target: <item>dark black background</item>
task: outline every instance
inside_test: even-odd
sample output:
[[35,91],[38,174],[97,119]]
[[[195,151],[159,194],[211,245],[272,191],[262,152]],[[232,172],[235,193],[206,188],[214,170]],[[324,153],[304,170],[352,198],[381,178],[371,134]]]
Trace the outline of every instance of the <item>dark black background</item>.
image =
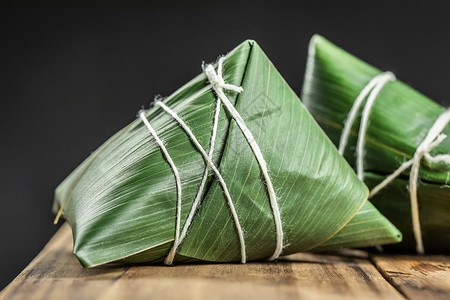
[[147,105],[155,94],[168,95],[201,71],[201,60],[211,62],[247,38],[256,39],[295,91],[300,92],[309,38],[316,32],[382,69],[394,71],[399,78],[442,103],[450,103],[450,13],[442,1],[367,1],[323,1],[311,0],[285,4],[274,1],[237,2],[233,3],[201,1],[145,3],[100,1],[73,4],[62,1],[0,2],[0,235],[0,289],[16,276],[38,252],[57,229],[52,223],[54,217],[51,212],[54,189],[77,165],[111,135],[134,119],[141,105]]

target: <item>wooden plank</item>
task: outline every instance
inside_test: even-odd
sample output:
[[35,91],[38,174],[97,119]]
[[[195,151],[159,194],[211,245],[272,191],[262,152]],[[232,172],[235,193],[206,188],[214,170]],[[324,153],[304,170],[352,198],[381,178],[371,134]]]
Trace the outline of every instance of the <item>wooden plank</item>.
[[434,299],[450,299],[450,256],[436,255],[417,256],[413,255],[376,255],[371,258],[379,270],[388,281],[393,285],[404,295],[409,299],[425,299],[429,300]]
[[345,255],[305,254],[298,254],[287,257],[277,262],[260,262],[245,264],[198,264],[180,265],[173,267],[149,265],[125,266],[114,264],[84,270],[71,252],[72,242],[70,228],[65,224],[38,256],[0,295],[0,299],[108,299],[171,299],[175,298],[192,299],[297,299],[405,299],[381,275],[363,252],[353,252]]

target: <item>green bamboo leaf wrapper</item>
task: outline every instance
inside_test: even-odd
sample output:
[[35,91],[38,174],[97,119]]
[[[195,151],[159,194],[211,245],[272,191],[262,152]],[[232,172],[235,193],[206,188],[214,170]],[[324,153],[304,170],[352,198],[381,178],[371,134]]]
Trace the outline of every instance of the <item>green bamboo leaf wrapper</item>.
[[[245,41],[226,56],[223,75],[225,82],[242,87],[243,93],[225,92],[253,134],[265,158],[278,199],[285,236],[283,254],[312,250],[327,244],[333,249],[354,244],[372,245],[399,242],[400,232],[367,201],[368,191],[366,186],[358,180],[350,166],[338,153],[335,147],[303,106],[298,98],[255,42]],[[141,120],[137,119],[111,138],[81,164],[56,190],[54,212],[63,206],[63,215],[72,228],[74,240],[74,253],[85,267],[90,267],[114,261],[135,262],[159,262],[165,258],[174,241],[176,206],[176,189],[174,177],[158,146]],[[276,243],[275,226],[266,186],[256,159],[241,131],[228,113],[221,109],[213,160],[226,182],[244,232],[248,260],[264,259],[272,255]],[[237,232],[221,188],[211,171],[201,203],[186,237],[177,252],[176,261],[200,260],[222,262],[240,261],[240,246]],[[205,163],[202,157],[178,123],[157,106],[147,111],[147,118],[163,141],[180,173],[182,184],[181,227],[185,222],[202,177]],[[188,124],[204,149],[208,150],[216,97],[204,74],[200,74],[163,101]],[[379,232],[373,231],[366,238],[353,235],[352,223],[367,217],[378,226]],[[340,233],[349,226],[351,234],[340,237]]]
[[[423,140],[433,124],[446,109],[399,80],[387,82],[380,92],[372,109],[366,137],[364,164],[366,173],[365,180],[369,187],[373,187],[379,183],[388,175],[392,173],[404,162],[412,158],[418,146]],[[356,98],[371,79],[382,72],[331,43],[321,36],[316,35],[311,40],[302,94],[303,102],[333,142],[338,145],[345,120]],[[443,163],[430,163],[423,159],[420,168],[419,199],[421,224],[425,250],[429,252],[450,252],[450,222],[448,217],[450,213],[450,189],[447,184],[450,178],[450,167]],[[412,232],[410,200],[408,189],[409,169],[380,193],[371,198],[371,202],[401,230],[405,237],[403,242],[393,247],[399,250],[415,250],[415,244]],[[355,151],[359,128],[360,116],[353,125],[348,144],[344,156],[351,165],[355,166],[356,155]],[[441,144],[431,151],[431,156],[450,153],[450,139],[446,138]],[[450,135],[450,126],[446,126],[442,133]]]

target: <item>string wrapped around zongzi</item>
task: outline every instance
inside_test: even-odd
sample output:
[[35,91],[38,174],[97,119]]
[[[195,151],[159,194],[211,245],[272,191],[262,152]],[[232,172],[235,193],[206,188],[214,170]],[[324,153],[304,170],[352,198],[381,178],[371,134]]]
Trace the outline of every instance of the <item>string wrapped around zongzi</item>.
[[84,266],[89,267],[114,261],[171,263],[192,260],[228,262],[262,259],[275,259],[280,255],[316,249],[333,249],[345,246],[364,246],[399,242],[400,232],[367,201],[368,189],[355,175],[353,171],[256,43],[247,40],[226,56],[219,59],[218,65],[204,65],[204,72],[165,99],[157,99],[151,109],[139,112],[138,118],[107,141],[81,164],[56,190],[54,211],[62,214],[72,228],[74,240],[74,252]]
[[450,134],[450,112],[438,104],[397,79],[393,73],[380,71],[336,46],[320,36],[314,36],[310,44],[307,66],[302,93],[302,99],[305,105],[351,165],[355,167],[359,176],[371,189],[370,201],[390,220],[402,231],[404,239],[402,243],[392,246],[400,250],[436,252],[446,253],[450,252],[450,188],[448,184],[450,177],[450,139],[445,137]]

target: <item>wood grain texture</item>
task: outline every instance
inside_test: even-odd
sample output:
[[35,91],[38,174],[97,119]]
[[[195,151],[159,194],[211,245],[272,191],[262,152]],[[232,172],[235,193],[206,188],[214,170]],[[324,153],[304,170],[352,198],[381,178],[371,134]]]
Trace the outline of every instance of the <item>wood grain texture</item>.
[[450,256],[429,255],[425,256],[401,255],[377,255],[372,257],[374,263],[386,279],[404,295],[410,299],[450,299]]
[[405,299],[402,295],[383,278],[364,252],[351,252],[338,255],[327,254],[296,254],[273,263],[265,262],[250,263],[245,265],[237,264],[189,264],[172,267],[156,265],[142,265],[126,266],[114,264],[88,269],[82,267],[71,252],[72,240],[69,225],[64,225],[44,249],[22,273],[0,294],[0,299],[114,299],[171,299],[175,298],[190,299],[331,299]]

